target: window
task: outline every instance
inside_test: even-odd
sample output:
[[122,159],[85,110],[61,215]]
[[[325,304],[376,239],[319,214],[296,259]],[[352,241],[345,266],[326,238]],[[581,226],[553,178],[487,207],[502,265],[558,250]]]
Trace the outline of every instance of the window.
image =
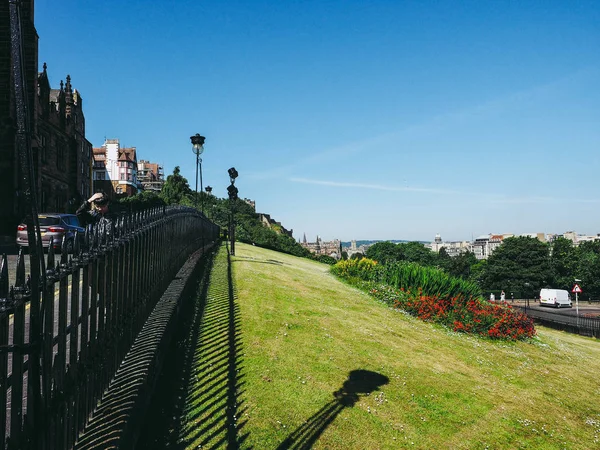
[[43,186],[41,193],[41,209],[42,211],[46,211],[47,207],[47,201],[46,186]]
[[64,146],[62,142],[58,142],[56,148],[57,152],[56,165],[59,169],[65,166],[66,165],[65,156],[65,151]]
[[45,135],[41,135],[40,138],[40,148],[41,160],[43,163],[46,162],[46,152],[47,144],[46,137]]

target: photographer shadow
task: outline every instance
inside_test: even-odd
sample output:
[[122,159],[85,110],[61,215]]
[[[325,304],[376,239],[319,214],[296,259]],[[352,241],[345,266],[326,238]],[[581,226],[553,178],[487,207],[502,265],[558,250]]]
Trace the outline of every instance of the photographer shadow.
[[352,370],[341,388],[333,393],[333,399],[325,405],[307,421],[291,433],[277,448],[277,450],[306,450],[311,449],[314,444],[325,430],[345,408],[353,407],[362,396],[367,395],[389,382],[389,378],[381,374],[366,370]]

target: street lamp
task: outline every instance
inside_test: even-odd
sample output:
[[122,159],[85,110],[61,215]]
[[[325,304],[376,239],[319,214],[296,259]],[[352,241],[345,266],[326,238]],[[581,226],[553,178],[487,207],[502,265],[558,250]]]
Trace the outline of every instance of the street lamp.
[[[201,166],[202,160],[200,157],[204,150],[205,137],[197,133],[190,138],[192,145],[192,150],[196,157],[196,185],[195,183],[196,198],[198,195],[198,174],[200,171],[200,192],[202,192],[202,173]],[[203,201],[201,207],[203,213]]]
[[227,188],[230,204],[230,222],[229,231],[231,245],[230,243],[231,250],[230,251],[231,255],[235,255],[235,230],[234,207],[234,201],[238,199],[238,189],[235,185],[235,180],[238,176],[237,170],[233,167],[227,170],[230,178],[231,185]]

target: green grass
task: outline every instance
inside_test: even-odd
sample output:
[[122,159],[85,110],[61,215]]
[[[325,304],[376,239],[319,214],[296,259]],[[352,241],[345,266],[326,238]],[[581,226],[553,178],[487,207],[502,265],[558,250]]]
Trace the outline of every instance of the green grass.
[[[401,448],[436,449],[600,449],[600,343],[596,340],[538,327],[538,337],[528,342],[498,342],[452,332],[439,326],[428,324],[379,303],[368,295],[335,279],[324,264],[238,243],[232,262],[236,290],[235,303],[239,321],[236,335],[240,340],[236,351],[236,404],[237,438],[241,448],[275,449],[285,442],[285,448],[307,448],[334,449],[397,449]],[[347,382],[350,372],[363,369],[387,378],[389,382],[361,389]],[[202,382],[192,386],[187,398],[201,399]],[[202,448],[227,448],[225,439]],[[225,398],[217,401],[223,407]]]

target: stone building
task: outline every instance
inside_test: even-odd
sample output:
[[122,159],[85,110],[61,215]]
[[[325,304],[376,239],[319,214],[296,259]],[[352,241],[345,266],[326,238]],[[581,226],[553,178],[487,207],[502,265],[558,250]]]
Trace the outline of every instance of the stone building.
[[368,244],[363,244],[359,246],[357,246],[357,244],[356,240],[351,240],[350,247],[346,248],[346,250],[348,258],[350,258],[355,254],[359,254],[366,255],[367,250],[372,246]]
[[307,241],[306,235],[304,233],[303,240],[300,244],[311,252],[317,255],[325,255],[330,256],[336,259],[340,259],[342,254],[342,244],[340,240],[336,239],[332,241],[324,241],[317,235],[316,241],[311,243]]
[[66,75],[66,83],[60,82],[60,89],[51,89],[47,73],[47,66],[44,62],[43,70],[38,77],[36,131],[33,146],[34,171],[39,194],[38,199],[41,212],[74,212],[84,199],[88,198],[91,192],[91,155],[92,145],[85,137],[85,119],[82,106],[83,101],[78,91],[72,87],[70,75]]
[[[34,0],[19,2],[22,34],[22,47],[25,82],[28,130],[32,149],[32,163],[38,210],[42,212],[65,212],[77,207],[77,203],[90,193],[91,144],[85,139],[85,125],[81,95],[71,85],[70,76],[66,78],[66,84],[62,82],[60,89],[52,89],[49,83],[46,64],[42,72],[38,74],[38,36],[34,24]],[[15,81],[12,71],[9,1],[1,1],[0,6],[0,190],[3,199],[0,208],[0,235],[14,235],[16,226],[25,214],[21,183],[22,176],[16,139],[16,104],[14,91]]]
[[472,243],[467,241],[443,241],[439,233],[434,237],[434,241],[429,244],[426,244],[426,247],[428,247],[433,251],[438,253],[443,247],[449,256],[454,257],[466,252],[470,251]]
[[[17,225],[24,215],[22,202],[19,202],[19,178],[20,172],[18,151],[15,140],[16,124],[16,108],[14,92],[14,80],[12,70],[10,20],[8,1],[0,1],[0,191],[2,195],[2,201],[0,205],[0,234],[7,235],[14,235]],[[37,87],[38,61],[38,36],[34,24],[34,0],[21,2],[21,25],[23,37],[22,44],[22,50],[25,75],[25,86],[28,93],[28,120],[30,124],[34,124],[35,112],[35,94]]]
[[106,139],[102,147],[93,149],[94,165],[93,173],[94,187],[95,191],[102,190],[111,198],[122,196],[130,196],[135,195],[138,191],[138,167],[136,151],[136,147],[122,148],[118,139]]
[[144,160],[139,160],[137,170],[138,188],[149,191],[160,192],[165,181],[164,178],[164,173],[162,165]]
[[[268,214],[262,213],[258,213],[259,219],[263,225],[288,236],[293,237],[293,230],[288,230],[282,226],[281,222],[276,221]],[[248,199],[244,199],[244,201],[248,202]]]

